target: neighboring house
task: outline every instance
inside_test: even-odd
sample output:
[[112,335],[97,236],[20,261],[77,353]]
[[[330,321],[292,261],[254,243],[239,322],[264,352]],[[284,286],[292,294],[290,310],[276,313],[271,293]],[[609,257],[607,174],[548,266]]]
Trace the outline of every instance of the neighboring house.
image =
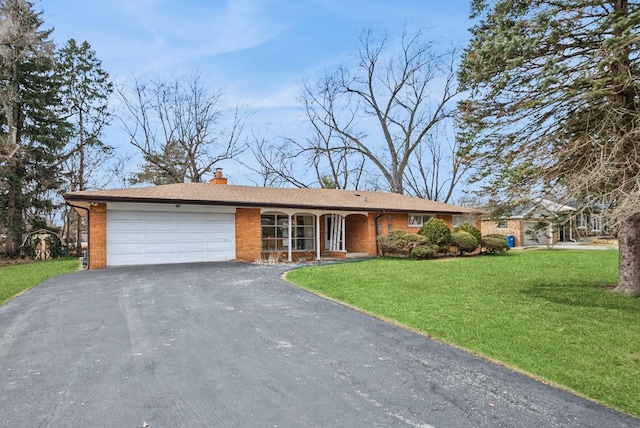
[[[509,215],[497,220],[483,219],[480,228],[483,235],[494,234],[500,234],[514,237],[514,246],[552,245],[558,242],[574,240],[574,220],[575,208],[545,199],[536,198],[529,202],[517,205]],[[544,222],[548,225],[543,229],[536,226]]]
[[397,194],[354,190],[274,188],[226,185],[226,180],[219,171],[211,183],[182,183],[143,188],[75,192],[64,195],[66,202],[82,215],[88,217],[89,230],[88,245],[89,269],[102,268],[110,266],[233,260],[255,261],[261,259],[296,260],[311,260],[323,257],[376,256],[378,252],[376,236],[393,229],[416,232],[429,217],[438,217],[452,227],[470,216],[472,209]]
[[574,238],[579,239],[587,237],[604,236],[608,236],[612,233],[604,219],[608,210],[603,204],[593,203],[586,208],[575,214],[574,228],[573,233]]

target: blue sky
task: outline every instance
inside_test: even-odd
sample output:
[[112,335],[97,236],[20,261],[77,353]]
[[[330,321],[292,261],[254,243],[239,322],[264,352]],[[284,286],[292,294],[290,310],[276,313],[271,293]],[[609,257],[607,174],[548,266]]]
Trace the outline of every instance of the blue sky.
[[[302,78],[315,79],[325,70],[334,68],[357,50],[359,34],[366,29],[386,30],[397,33],[406,25],[409,30],[423,29],[429,39],[442,44],[463,46],[468,39],[469,0],[428,1],[423,0],[162,0],[43,0],[35,4],[36,9],[42,10],[45,26],[54,28],[53,39],[60,45],[70,38],[89,42],[116,84],[125,85],[135,79],[153,79],[159,76],[188,75],[199,70],[213,88],[221,90],[227,103],[248,107],[275,128],[286,127],[300,117],[299,100]],[[112,140],[120,139],[117,132],[110,132]],[[111,145],[120,147],[119,141],[107,141]]]

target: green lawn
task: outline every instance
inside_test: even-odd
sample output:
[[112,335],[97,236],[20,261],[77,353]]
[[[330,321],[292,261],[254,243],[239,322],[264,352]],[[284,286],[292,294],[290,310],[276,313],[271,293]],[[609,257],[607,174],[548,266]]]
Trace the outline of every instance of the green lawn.
[[32,263],[2,267],[0,269],[0,306],[16,295],[37,285],[50,277],[70,272],[77,271],[79,267],[79,262],[77,258],[64,259],[36,262]]
[[566,387],[586,396],[640,417],[640,298],[617,296],[609,291],[617,279],[618,251],[540,250],[535,251],[514,251],[501,255],[424,261],[382,258],[353,263],[327,265],[298,269],[288,273],[287,279],[305,288],[410,327],[431,336],[524,371],[544,380]]

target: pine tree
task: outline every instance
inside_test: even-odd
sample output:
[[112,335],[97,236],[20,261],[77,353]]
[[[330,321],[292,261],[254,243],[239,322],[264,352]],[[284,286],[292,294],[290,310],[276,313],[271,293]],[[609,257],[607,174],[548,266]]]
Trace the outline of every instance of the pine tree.
[[609,205],[608,218],[617,228],[620,251],[620,274],[616,292],[640,295],[640,126],[640,57],[640,3],[626,0],[555,1],[521,0],[501,0],[492,2],[473,0],[472,16],[480,20],[472,29],[472,40],[465,53],[459,77],[461,84],[469,93],[469,99],[460,104],[466,127],[460,137],[463,143],[461,153],[474,163],[488,195],[505,200],[532,193],[548,194],[563,191],[577,200],[606,201]]
[[[111,115],[108,109],[108,102],[113,89],[108,73],[102,69],[101,62],[87,41],[80,44],[71,38],[58,52],[57,73],[61,82],[61,93],[66,119],[72,124],[71,137],[65,149],[64,178],[65,184],[61,187],[62,192],[86,190],[90,175],[112,150],[101,139],[104,128],[109,123]],[[81,237],[80,216],[68,208],[66,212],[66,224],[67,242],[71,241],[70,237],[71,229],[75,229],[75,238],[78,255],[81,251]],[[71,227],[73,222],[76,227]]]
[[40,30],[43,23],[40,17],[41,13],[36,13],[31,2],[24,0],[0,0],[0,102],[3,111],[0,120],[0,135],[1,149],[0,175],[4,184],[0,191],[0,223],[6,230],[5,254],[12,258],[18,255],[23,233],[30,227],[40,227],[46,222],[45,214],[54,207],[49,192],[59,185],[57,165],[58,156],[67,136],[68,124],[61,119],[60,98],[58,94],[59,82],[54,73],[53,44],[49,38],[52,30]]

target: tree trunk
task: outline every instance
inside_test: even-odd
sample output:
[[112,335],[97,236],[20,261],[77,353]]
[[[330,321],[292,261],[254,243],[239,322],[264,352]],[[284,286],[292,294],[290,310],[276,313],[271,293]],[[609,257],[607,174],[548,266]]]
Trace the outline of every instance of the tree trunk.
[[15,158],[12,160],[13,168],[12,175],[8,181],[8,196],[7,217],[8,223],[5,247],[5,253],[7,257],[15,258],[19,255],[20,247],[22,243],[24,228],[24,221],[22,197],[22,189],[21,168],[20,161]]
[[614,291],[621,294],[640,296],[640,214],[635,214],[620,223],[618,232],[619,248],[619,277],[617,286]]

